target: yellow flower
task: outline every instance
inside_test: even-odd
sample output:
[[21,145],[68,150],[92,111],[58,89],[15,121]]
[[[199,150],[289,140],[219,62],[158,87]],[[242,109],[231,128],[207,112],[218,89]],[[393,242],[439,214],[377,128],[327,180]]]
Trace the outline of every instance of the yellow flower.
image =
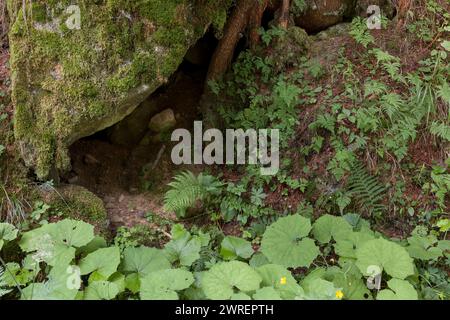
[[335,294],[336,298],[338,299],[342,299],[344,296],[344,294],[342,290],[337,290]]
[[287,278],[286,277],[282,277],[280,280],[280,284],[282,285],[286,285],[287,281]]

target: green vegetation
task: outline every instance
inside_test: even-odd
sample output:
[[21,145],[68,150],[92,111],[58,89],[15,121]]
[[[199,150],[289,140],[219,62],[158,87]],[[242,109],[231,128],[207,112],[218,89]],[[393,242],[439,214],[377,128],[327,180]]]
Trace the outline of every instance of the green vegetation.
[[[10,137],[0,142],[0,173],[4,179],[0,183],[0,297],[5,299],[130,300],[176,299],[289,300],[450,300],[449,270],[450,266],[450,43],[450,15],[442,1],[423,0],[409,12],[406,26],[397,27],[395,20],[382,19],[383,30],[368,30],[365,18],[357,17],[341,28],[311,36],[295,25],[284,28],[274,25],[259,29],[261,40],[257,47],[239,52],[231,68],[222,78],[209,81],[206,98],[216,107],[209,116],[222,128],[247,129],[278,129],[280,133],[280,169],[275,176],[261,176],[260,165],[186,166],[169,171],[163,154],[144,176],[154,178],[141,196],[152,201],[145,210],[136,203],[135,220],[112,221],[124,212],[121,198],[132,197],[134,191],[120,191],[117,198],[109,201],[122,209],[107,207],[92,191],[72,185],[55,187],[52,182],[30,184],[22,170],[5,164],[13,147],[10,134],[11,120],[0,108],[0,126]],[[56,89],[56,82],[50,80],[48,89],[55,92],[54,100],[39,99],[42,104],[49,103],[36,120],[31,116],[27,83],[15,79],[15,108],[16,138],[22,151],[31,145],[40,155],[36,158],[30,153],[39,177],[46,177],[55,160],[70,163],[65,155],[67,138],[78,128],[65,128],[68,118],[52,122],[58,130],[47,124],[49,118],[43,116],[56,101],[70,99],[84,111],[76,116],[103,120],[105,99],[120,99],[129,89],[156,79],[155,58],[145,50],[132,50],[135,40],[143,46],[163,46],[171,52],[160,66],[162,78],[169,77],[178,66],[188,46],[205,32],[204,27],[212,21],[217,36],[222,35],[230,2],[215,11],[218,1],[200,1],[202,10],[195,25],[172,19],[190,8],[185,0],[166,1],[105,1],[106,8],[95,19],[103,20],[111,12],[123,8],[153,20],[159,27],[147,42],[140,38],[150,23],[144,19],[141,24],[103,25],[97,34],[108,48],[108,67],[119,66],[98,88],[90,86],[101,73],[85,74],[80,66],[88,60],[95,64],[101,63],[91,50],[67,48],[60,38],[34,31],[27,35],[25,17],[19,11],[12,28],[12,67],[20,70],[26,54],[37,54],[58,60],[68,52],[75,52],[62,68],[77,79],[76,85]],[[294,0],[291,10],[296,16],[306,9],[306,1]],[[29,52],[19,45],[36,40],[36,52]],[[119,43],[106,44],[107,31],[112,33]],[[166,192],[155,200],[151,191],[157,188]],[[81,39],[65,35],[74,47]],[[39,57],[34,67],[49,67]],[[131,59],[129,64],[122,64],[125,55]],[[82,33],[81,40],[94,34]],[[183,36],[186,23],[189,37]],[[107,118],[110,125],[118,119]],[[157,80],[152,90],[163,82]],[[34,6],[45,6],[38,0]],[[40,14],[33,19],[46,19]]]

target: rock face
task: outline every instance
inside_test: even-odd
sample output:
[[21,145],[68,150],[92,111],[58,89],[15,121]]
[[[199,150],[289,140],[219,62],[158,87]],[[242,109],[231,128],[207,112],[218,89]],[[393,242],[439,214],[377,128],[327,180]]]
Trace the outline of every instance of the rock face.
[[[26,165],[34,168],[38,177],[45,180],[51,171],[66,170],[70,167],[70,159],[66,149],[75,141],[111,126],[127,116],[177,69],[187,51],[205,32],[211,23],[219,27],[223,26],[223,20],[231,0],[138,0],[134,1],[114,0],[78,0],[75,7],[70,0],[56,1],[35,0],[31,1],[8,0],[8,9],[12,22],[9,36],[11,49],[12,95],[15,106],[15,135]],[[27,6],[23,11],[22,4]]]
[[343,21],[344,17],[352,13],[355,6],[355,0],[305,0],[307,7],[303,12],[295,17],[296,25],[302,27],[309,33],[318,32]]

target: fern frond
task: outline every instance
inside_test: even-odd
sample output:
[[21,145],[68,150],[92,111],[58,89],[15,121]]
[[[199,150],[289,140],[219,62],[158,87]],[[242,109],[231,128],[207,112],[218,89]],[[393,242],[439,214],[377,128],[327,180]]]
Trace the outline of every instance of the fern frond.
[[437,122],[433,122],[431,125],[430,130],[431,133],[439,137],[448,141],[450,141],[450,126],[449,126],[444,123]]
[[352,197],[371,214],[381,214],[385,210],[385,206],[381,203],[383,199],[386,188],[380,184],[377,179],[369,174],[361,163],[356,162],[352,167],[352,174],[349,178],[347,187]]
[[174,211],[181,216],[183,216],[186,209],[191,207],[199,200],[203,200],[211,194],[219,193],[222,183],[214,177],[209,175],[205,175],[201,173],[196,177],[191,171],[186,171],[175,176],[172,182],[168,184],[170,190],[166,192],[164,199],[164,208],[168,211]]

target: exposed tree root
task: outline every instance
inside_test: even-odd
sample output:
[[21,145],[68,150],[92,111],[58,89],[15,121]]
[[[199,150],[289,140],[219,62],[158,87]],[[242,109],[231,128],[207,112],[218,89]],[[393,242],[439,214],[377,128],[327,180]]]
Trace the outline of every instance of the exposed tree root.
[[236,5],[225,27],[224,35],[220,41],[213,55],[209,68],[207,76],[207,80],[214,80],[223,76],[230,66],[234,55],[235,49],[243,33],[248,29],[248,36],[250,48],[256,48],[260,40],[259,30],[261,26],[263,15],[268,6],[272,7],[276,3],[280,8],[280,14],[278,22],[279,26],[286,29],[288,27],[289,19],[290,0],[275,1],[265,0],[238,0]]

